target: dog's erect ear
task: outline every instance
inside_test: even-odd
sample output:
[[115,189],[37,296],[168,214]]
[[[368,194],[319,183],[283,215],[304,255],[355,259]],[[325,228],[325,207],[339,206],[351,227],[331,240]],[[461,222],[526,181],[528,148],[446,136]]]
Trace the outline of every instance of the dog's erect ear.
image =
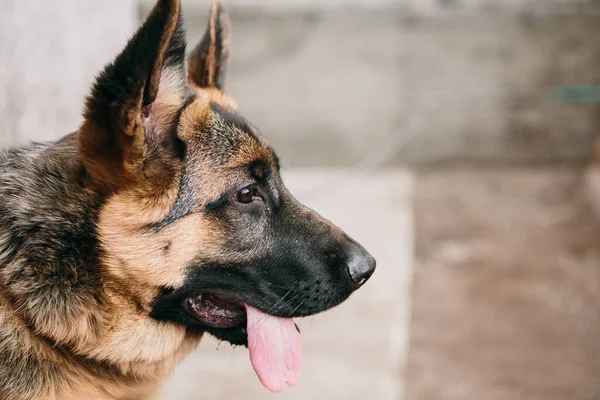
[[86,103],[84,122],[78,133],[78,147],[81,158],[92,177],[112,190],[140,180],[149,173],[147,162],[148,148],[163,136],[175,136],[175,117],[190,94],[185,74],[185,41],[181,18],[180,0],[159,0],[143,25],[131,39],[121,54],[98,76]]
[[230,41],[230,24],[228,15],[222,6],[218,3],[214,2],[211,7],[209,23],[201,41],[191,53],[188,59],[188,78],[190,83],[201,88],[208,88],[212,87],[220,89],[224,88],[226,65],[229,53]]

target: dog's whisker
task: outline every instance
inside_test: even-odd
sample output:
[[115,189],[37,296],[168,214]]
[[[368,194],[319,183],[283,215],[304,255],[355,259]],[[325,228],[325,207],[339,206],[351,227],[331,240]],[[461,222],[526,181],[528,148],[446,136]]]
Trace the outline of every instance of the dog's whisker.
[[292,297],[287,301],[283,303],[279,305],[281,306],[273,308],[264,316],[257,321],[256,322],[252,327],[252,328],[256,328],[260,327],[261,322],[263,324],[270,315],[273,314],[287,306],[296,299],[299,295],[300,294],[296,294],[296,295]]
[[307,299],[307,298],[303,299],[296,307],[292,312],[293,315],[304,303]]
[[[268,315],[274,312],[281,303],[293,290],[293,288],[291,288],[265,313]],[[265,316],[256,321],[256,323],[250,328],[254,328],[257,327],[257,324],[264,320],[267,317]],[[294,300],[295,296],[291,298]]]
[[276,310],[279,305],[293,290],[293,288],[291,288],[270,308],[267,312],[267,314],[269,314],[275,310]]
[[280,304],[279,307],[272,307],[270,311],[264,316],[257,321],[256,322],[252,327],[253,328],[258,328],[261,326],[258,324],[264,323],[270,314],[282,309],[287,306],[291,304],[301,293],[297,293],[296,295],[292,296],[289,300],[284,303]]

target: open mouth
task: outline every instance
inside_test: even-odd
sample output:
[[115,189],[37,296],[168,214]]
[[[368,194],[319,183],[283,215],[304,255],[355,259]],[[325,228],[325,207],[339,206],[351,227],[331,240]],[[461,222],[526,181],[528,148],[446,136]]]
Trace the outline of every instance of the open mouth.
[[221,294],[206,293],[186,298],[184,305],[187,311],[196,319],[211,328],[226,329],[242,327],[246,325],[246,310],[244,304],[229,296]]
[[207,331],[218,338],[229,340],[227,336],[233,332],[246,335],[252,365],[262,384],[271,391],[278,392],[289,386],[295,385],[301,370],[302,358],[302,346],[299,330],[291,318],[276,317],[224,294],[206,293],[188,297],[184,302],[184,307],[189,314],[208,328]]

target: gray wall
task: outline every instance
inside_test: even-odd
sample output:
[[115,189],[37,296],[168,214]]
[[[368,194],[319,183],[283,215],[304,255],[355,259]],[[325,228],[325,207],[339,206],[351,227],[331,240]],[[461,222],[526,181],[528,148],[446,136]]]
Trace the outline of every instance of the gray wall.
[[[600,83],[600,14],[593,7],[599,1],[493,0],[286,0],[224,0],[233,18],[233,47],[227,87],[238,100],[241,111],[257,124],[278,149],[286,165],[350,165],[370,157],[391,163],[471,160],[496,163],[529,163],[587,160],[600,124],[598,104],[562,104],[552,96],[554,86]],[[0,0],[0,146],[34,140],[53,139],[78,128],[84,95],[98,70],[117,53],[148,8],[146,0]],[[190,40],[198,40],[205,25],[209,1],[183,0]]]
[[[432,14],[399,7],[362,9],[352,7],[339,10],[307,7],[303,9],[279,7],[252,9],[234,2],[229,7],[233,22],[233,47],[227,88],[237,99],[243,112],[259,126],[283,156],[288,165],[350,165],[372,156],[377,157],[396,145],[400,151],[389,153],[390,163],[414,162],[421,163],[470,160],[488,163],[512,163],[580,162],[588,159],[593,141],[599,130],[600,116],[598,104],[573,104],[561,102],[555,95],[556,87],[575,84],[600,85],[600,13],[581,10],[575,7],[541,7],[539,2],[530,2],[518,9],[517,1],[495,4],[515,7],[501,10],[476,6],[495,2],[472,1],[470,6]],[[195,5],[186,8],[190,40],[198,40],[206,20],[206,12]]]
[[32,140],[44,140],[55,139],[78,128],[83,101],[95,74],[120,50],[137,22],[133,1],[123,0],[0,0],[0,146],[8,146]]

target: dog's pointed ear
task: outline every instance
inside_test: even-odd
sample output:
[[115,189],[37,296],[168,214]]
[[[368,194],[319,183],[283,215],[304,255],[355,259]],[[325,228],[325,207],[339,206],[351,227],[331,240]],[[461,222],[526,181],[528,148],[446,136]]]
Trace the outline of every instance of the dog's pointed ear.
[[230,23],[228,15],[222,6],[218,2],[214,2],[211,7],[209,23],[203,37],[200,42],[191,53],[188,59],[188,79],[191,84],[201,88],[217,88],[222,90],[224,86],[226,67],[230,45]]
[[98,76],[86,103],[83,124],[78,132],[78,149],[85,166],[93,178],[112,188],[118,188],[144,178],[149,137],[174,133],[175,117],[190,93],[185,74],[185,41],[181,18],[180,0],[159,0],[143,25],[134,35],[120,55]]

